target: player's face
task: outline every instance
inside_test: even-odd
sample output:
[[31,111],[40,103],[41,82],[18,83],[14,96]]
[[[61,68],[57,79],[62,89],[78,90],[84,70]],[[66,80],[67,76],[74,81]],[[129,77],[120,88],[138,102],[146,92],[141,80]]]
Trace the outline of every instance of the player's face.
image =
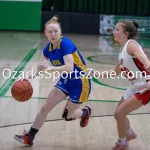
[[124,33],[124,30],[121,23],[117,23],[117,24],[114,31],[113,32],[114,41],[118,42],[119,43],[120,43],[126,40],[127,38],[127,34]]
[[47,25],[45,30],[45,34],[50,42],[53,44],[57,44],[58,40],[59,41],[61,34],[61,30],[59,24],[53,23]]

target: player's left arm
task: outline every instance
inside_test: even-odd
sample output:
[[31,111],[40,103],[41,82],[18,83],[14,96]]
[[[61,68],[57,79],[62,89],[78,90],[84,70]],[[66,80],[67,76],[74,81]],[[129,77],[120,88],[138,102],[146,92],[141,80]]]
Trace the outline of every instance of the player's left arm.
[[41,61],[41,65],[44,66],[45,69],[47,69],[47,71],[55,71],[64,72],[62,71],[68,72],[68,73],[73,71],[74,67],[73,55],[71,54],[67,54],[69,55],[66,55],[63,57],[64,61],[65,64],[61,66],[50,66],[47,60],[45,60]]
[[144,53],[145,52],[142,52],[137,44],[138,43],[133,42],[132,40],[131,43],[130,41],[127,47],[127,51],[129,55],[134,56],[140,60],[144,66],[145,69],[150,72],[150,61]]
[[64,42],[61,43],[61,53],[63,57],[64,61],[64,65],[60,66],[50,66],[48,63],[46,66],[46,62],[48,61],[41,62],[43,63],[41,64],[45,66],[45,70],[46,69],[49,71],[57,71],[62,72],[64,71],[70,73],[74,70],[74,64],[73,53],[75,49],[74,45],[72,44],[74,43],[64,41]]
[[74,67],[73,55],[72,54],[68,54],[63,57],[64,61],[64,65],[60,66],[51,66],[48,68],[52,71],[59,71],[60,72],[65,71],[69,73],[69,72],[73,71]]

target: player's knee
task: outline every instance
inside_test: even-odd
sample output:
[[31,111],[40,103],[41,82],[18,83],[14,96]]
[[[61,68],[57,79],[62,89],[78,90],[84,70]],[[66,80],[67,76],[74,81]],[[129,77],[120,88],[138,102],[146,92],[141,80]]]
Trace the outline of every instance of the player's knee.
[[75,119],[69,117],[68,115],[68,111],[69,110],[65,109],[62,115],[62,118],[66,121],[71,121]]
[[116,110],[114,114],[114,118],[117,120],[119,120],[123,118],[124,116],[122,112],[118,110]]

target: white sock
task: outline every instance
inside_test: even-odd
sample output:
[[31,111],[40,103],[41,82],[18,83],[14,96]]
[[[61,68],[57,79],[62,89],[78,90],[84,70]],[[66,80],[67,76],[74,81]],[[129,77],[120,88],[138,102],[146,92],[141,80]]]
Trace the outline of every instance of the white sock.
[[118,140],[118,144],[123,145],[125,145],[126,139],[127,138],[119,138]]
[[131,128],[128,130],[127,129],[127,134],[132,134],[132,132],[133,132]]

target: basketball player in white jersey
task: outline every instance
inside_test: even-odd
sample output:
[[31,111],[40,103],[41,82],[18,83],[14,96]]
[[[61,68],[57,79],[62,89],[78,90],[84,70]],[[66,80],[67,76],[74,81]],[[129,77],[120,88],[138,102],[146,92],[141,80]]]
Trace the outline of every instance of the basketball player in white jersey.
[[[148,70],[150,71],[150,62],[149,60],[142,49],[142,47],[134,40],[136,36],[137,32],[139,26],[137,22],[127,21],[129,20],[124,20],[118,22],[113,33],[114,41],[118,43],[119,44],[121,48],[120,49],[119,58],[117,63],[113,71],[115,71],[117,76],[119,73],[123,74],[129,80],[130,84],[124,95],[118,105],[115,111],[114,116],[116,120],[117,123],[118,133],[119,138],[112,150],[128,150],[129,146],[128,142],[131,140],[135,139],[137,136],[132,129],[131,129],[129,120],[127,117],[128,114],[133,111],[138,109],[149,102],[150,96],[150,90],[145,93],[139,89],[138,88],[150,81],[150,74]],[[109,76],[112,71],[112,69],[109,73]],[[96,77],[96,73],[95,71],[95,75]]]

